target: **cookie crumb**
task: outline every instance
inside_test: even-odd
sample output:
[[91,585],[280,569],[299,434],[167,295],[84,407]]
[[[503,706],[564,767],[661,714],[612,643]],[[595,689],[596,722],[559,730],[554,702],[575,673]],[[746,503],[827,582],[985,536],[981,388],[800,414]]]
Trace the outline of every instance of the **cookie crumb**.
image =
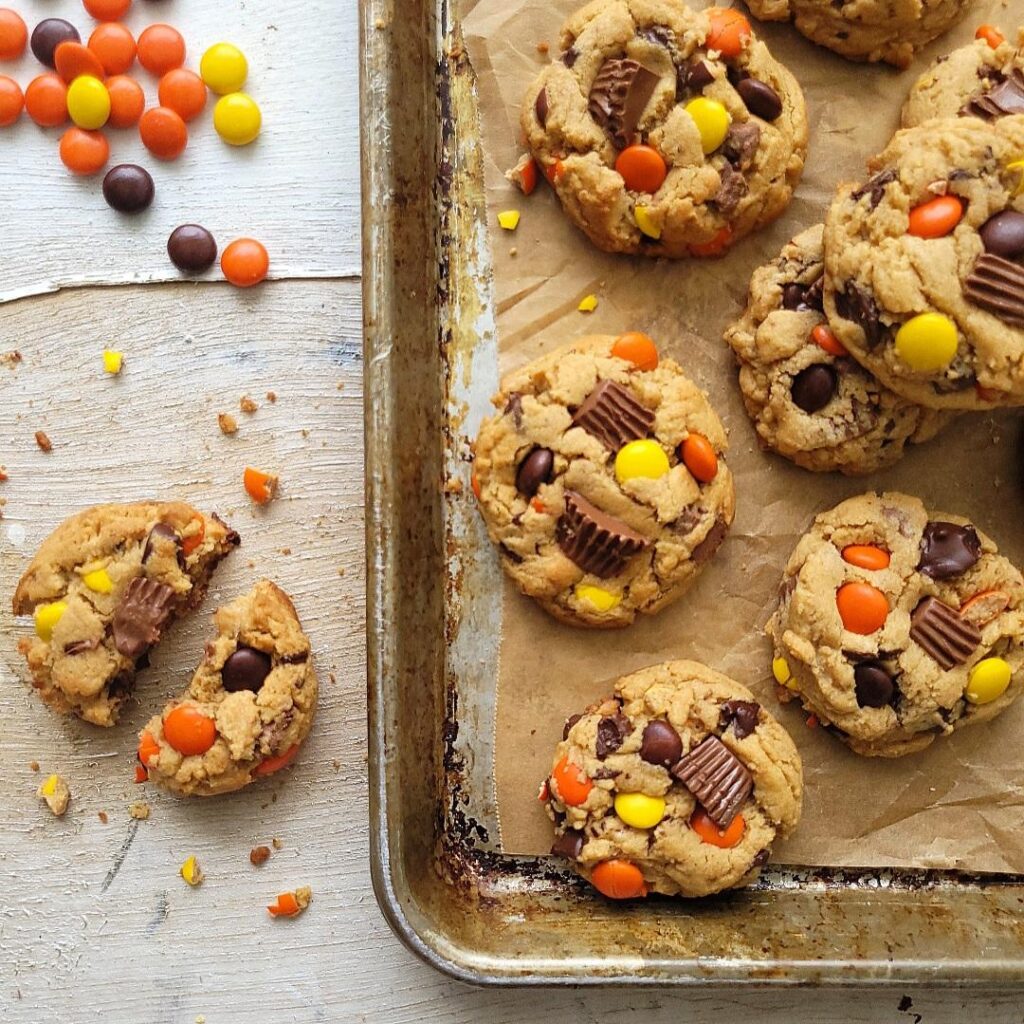
[[337,390],[340,391],[344,390],[345,385],[345,381],[339,381],[337,385]]
[[128,810],[131,817],[138,820],[147,820],[150,816],[150,805],[145,801],[133,801],[129,806]]
[[70,790],[65,780],[59,775],[55,773],[50,775],[39,787],[37,791],[37,796],[43,799],[54,816],[60,817],[66,812],[70,799]]
[[283,841],[276,837],[271,839],[271,844],[275,850],[280,850],[283,846]]
[[31,771],[36,772],[40,771],[40,766],[38,761],[34,760],[29,763],[29,767]]
[[272,391],[268,391],[266,394],[266,400],[271,403],[276,403],[277,399],[276,393]]
[[0,361],[9,369],[13,370],[17,365],[21,363],[23,358],[19,350],[13,350],[0,355]]
[[0,482],[8,481],[8,475],[4,466],[0,465]]
[[198,1014],[195,1019],[195,1024],[206,1024],[206,1017],[202,1014]]
[[108,824],[109,819],[107,814],[104,810],[99,810],[97,815],[100,822],[105,825]]
[[281,548],[279,553],[283,556],[288,556],[292,554],[292,549],[289,547]]
[[250,396],[244,395],[240,400],[240,410],[245,413],[250,414],[255,413],[259,408],[257,403]]
[[265,863],[269,858],[271,854],[270,848],[264,845],[253,848],[250,852],[249,858],[252,865],[259,866]]
[[51,441],[46,433],[40,430],[35,432],[35,440],[39,448],[44,452],[48,453],[52,451],[53,446]]
[[232,435],[237,433],[238,427],[237,422],[233,416],[227,413],[219,413],[217,418],[219,427],[222,433],[226,435]]
[[550,49],[549,44],[546,40],[540,40],[536,45],[536,49],[539,54],[543,55],[547,55]]

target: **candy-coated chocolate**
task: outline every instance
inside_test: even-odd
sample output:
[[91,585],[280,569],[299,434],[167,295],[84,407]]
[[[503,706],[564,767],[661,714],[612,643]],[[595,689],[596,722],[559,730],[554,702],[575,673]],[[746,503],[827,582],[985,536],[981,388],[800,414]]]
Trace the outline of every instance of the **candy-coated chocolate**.
[[107,80],[106,84],[111,102],[111,110],[108,125],[117,128],[128,128],[138,123],[145,108],[145,95],[141,86],[133,79],[126,75],[115,75]]
[[949,318],[939,313],[925,313],[916,316],[905,322],[896,333],[895,350],[898,357],[912,369],[924,372],[939,370],[949,365],[956,354],[959,342],[956,324]]
[[259,692],[272,667],[272,661],[269,655],[262,651],[246,646],[241,646],[229,656],[223,666],[221,672],[224,689],[231,693],[243,691]]
[[621,603],[622,598],[620,594],[614,593],[594,585],[580,583],[575,586],[574,591],[577,600],[587,603],[599,612],[609,611]]
[[164,716],[163,723],[164,736],[170,746],[185,756],[197,756],[203,754],[212,747],[216,740],[216,726],[214,720],[191,704],[181,704],[174,708]]
[[768,122],[776,120],[782,112],[783,104],[778,94],[771,86],[753,77],[749,77],[739,81],[736,86],[737,91],[749,111],[756,116]]
[[54,52],[54,63],[57,72],[69,86],[80,76],[87,75],[103,80],[106,75],[99,58],[83,44],[70,40],[58,44]]
[[215,105],[213,118],[215,130],[225,142],[237,146],[247,145],[257,138],[261,130],[262,118],[260,108],[248,94],[241,92],[235,92],[224,96]]
[[118,75],[127,72],[134,64],[137,51],[136,42],[131,32],[124,25],[114,22],[108,22],[98,26],[89,37],[88,47],[96,56],[107,75]]
[[25,99],[22,91],[18,83],[8,76],[0,75],[0,127],[6,127],[16,122],[20,116],[25,106]]
[[101,568],[92,571],[83,575],[82,580],[85,586],[91,591],[96,593],[107,594],[112,592],[113,588],[113,582],[105,569]]
[[947,195],[936,197],[912,209],[909,214],[908,233],[916,237],[927,239],[941,238],[952,232],[963,216],[963,204],[956,196]]
[[700,434],[692,433],[681,443],[681,458],[689,471],[700,483],[709,483],[716,477],[718,470],[718,458],[709,440]]
[[177,268],[187,273],[201,273],[213,265],[216,260],[218,250],[213,235],[201,225],[185,224],[176,228],[169,237],[167,245],[168,255]]
[[243,238],[231,242],[225,249],[221,258],[221,267],[226,279],[235,286],[243,288],[251,287],[261,282],[266,278],[269,268],[269,256],[264,246],[255,239]]
[[40,62],[52,68],[55,66],[54,59],[55,50],[59,44],[68,41],[80,42],[81,38],[77,29],[67,21],[57,18],[49,18],[38,23],[32,32],[30,44],[33,53]]
[[889,567],[891,557],[888,551],[874,545],[848,545],[842,549],[842,559],[848,563],[868,570],[878,571]]
[[552,772],[551,780],[557,791],[557,795],[567,806],[578,806],[584,803],[593,788],[593,782],[585,773],[581,767],[570,761],[567,755],[562,757]]
[[1010,595],[1004,591],[996,589],[990,589],[974,595],[963,604],[960,609],[960,616],[980,629],[1001,614],[1009,607],[1011,600]]
[[836,337],[830,328],[824,324],[819,324],[812,329],[811,336],[812,340],[828,353],[838,357],[844,357],[849,355],[847,350]]
[[778,656],[772,660],[772,672],[775,679],[780,685],[786,685],[792,679],[792,673],[787,660],[784,657]]
[[872,585],[862,582],[849,582],[840,587],[836,594],[836,603],[844,628],[848,631],[862,635],[869,635],[882,628],[888,616],[889,608],[888,601],[884,593]]
[[26,23],[17,12],[8,8],[0,8],[0,60],[14,60],[22,55],[26,47],[28,35]]
[[651,371],[657,368],[659,361],[657,348],[653,340],[647,335],[641,332],[626,332],[618,337],[612,346],[611,355],[629,362],[640,371]]
[[186,49],[184,39],[177,30],[167,24],[155,24],[147,27],[138,37],[137,46],[139,63],[147,70],[156,75],[161,76],[171,70],[184,64]]
[[549,449],[543,448],[535,448],[523,459],[517,471],[516,480],[517,490],[527,498],[532,498],[543,484],[550,482],[553,474],[554,458],[553,452]]
[[25,91],[25,108],[30,118],[40,127],[54,127],[64,124],[67,119],[67,108],[66,104],[67,86],[59,76],[52,72],[48,72],[33,79]]
[[711,50],[716,50],[725,57],[735,57],[740,54],[751,35],[751,27],[747,18],[739,11],[733,8],[724,8],[714,7],[707,9],[706,13],[710,20],[710,28],[706,40],[706,47]]
[[167,107],[157,106],[145,110],[139,121],[139,132],[142,142],[153,155],[162,160],[174,160],[184,151],[188,142],[188,132],[185,122],[177,112]]
[[741,814],[736,814],[724,829],[720,828],[711,818],[703,808],[698,806],[690,820],[690,827],[700,836],[701,841],[720,848],[729,849],[739,844],[745,831],[745,821]]
[[38,606],[34,612],[34,625],[37,636],[46,643],[51,640],[53,631],[67,609],[67,604],[62,600]]
[[986,252],[1003,258],[1012,260],[1024,253],[1024,214],[1013,210],[1005,210],[989,218],[978,230]]
[[634,219],[641,232],[646,236],[656,240],[661,237],[661,227],[653,218],[647,206],[639,204],[634,206]]
[[702,96],[697,97],[686,104],[685,109],[696,124],[701,140],[702,149],[705,154],[711,154],[720,147],[724,141],[731,123],[731,117],[723,104]]
[[647,896],[647,887],[640,869],[629,861],[617,859],[612,859],[596,864],[591,873],[591,881],[595,888],[605,896],[612,899],[629,899]]
[[891,704],[895,691],[895,685],[891,675],[881,662],[874,660],[860,662],[854,669],[855,693],[858,706],[863,707],[880,708]]
[[976,29],[975,38],[986,42],[990,48],[995,49],[1005,41],[1005,38],[1001,32],[993,26],[988,24],[983,24]]
[[206,85],[215,93],[222,95],[240,91],[246,80],[248,71],[247,59],[240,49],[229,43],[221,42],[210,46],[203,54],[200,64],[200,74]]
[[638,478],[658,478],[669,472],[670,466],[668,457],[658,442],[650,439],[631,441],[620,449],[615,460],[615,475],[620,484]]
[[664,818],[666,807],[665,798],[649,796],[641,793],[618,793],[614,801],[615,813],[628,826],[639,829],[648,829],[653,828]]
[[106,201],[113,209],[126,213],[138,213],[150,206],[155,194],[154,182],[149,172],[140,166],[132,164],[122,164],[112,167],[106,174],[103,181],[103,194]]
[[653,194],[661,187],[667,175],[667,167],[663,158],[653,147],[641,144],[626,146],[619,154],[616,160],[615,169],[622,177],[626,188],[633,191]]
[[999,657],[991,657],[979,661],[970,671],[965,692],[966,699],[974,704],[984,704],[995,700],[1005,692],[1012,678],[1012,669],[1006,661]]
[[92,175],[101,170],[108,160],[110,151],[108,141],[100,131],[88,131],[75,126],[70,128],[62,135],[59,145],[59,153],[62,161],[69,170],[78,175]]
[[103,82],[97,78],[87,75],[82,75],[73,80],[67,90],[67,109],[72,120],[78,127],[88,130],[99,129],[107,123],[111,108],[110,96]]
[[169,71],[159,80],[158,93],[160,104],[173,110],[186,122],[198,116],[206,106],[207,98],[207,88],[200,77],[193,72],[183,68],[177,68]]
[[814,364],[803,369],[793,379],[791,385],[791,396],[795,405],[803,411],[809,414],[815,413],[826,407],[835,395],[838,385],[838,376],[834,368],[827,364]]

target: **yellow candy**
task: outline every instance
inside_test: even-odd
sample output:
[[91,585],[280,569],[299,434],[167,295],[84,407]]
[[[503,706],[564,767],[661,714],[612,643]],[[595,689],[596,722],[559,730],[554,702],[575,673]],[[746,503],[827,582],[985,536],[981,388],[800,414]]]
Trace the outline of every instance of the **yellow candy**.
[[920,371],[935,371],[948,366],[955,356],[958,346],[958,331],[954,322],[944,315],[937,313],[926,313],[914,317],[903,324],[897,332],[895,340],[895,351],[898,357],[912,369]]
[[599,612],[609,611],[621,603],[621,595],[613,593],[596,586],[581,583],[576,586],[574,592],[578,601],[588,603]]
[[215,93],[222,95],[239,91],[246,81],[248,70],[247,60],[242,51],[232,44],[222,42],[209,47],[202,56],[200,64],[200,75],[206,85]]
[[640,205],[634,206],[634,218],[637,225],[643,234],[653,239],[660,239],[662,232],[660,225],[655,222],[646,206]]
[[105,372],[115,375],[120,373],[123,365],[123,355],[121,352],[112,350],[104,350],[103,355],[103,363]]
[[694,121],[700,134],[702,149],[705,154],[710,154],[719,148],[724,141],[731,122],[731,117],[725,107],[719,102],[703,97],[697,97],[686,104],[685,109]]
[[64,600],[41,605],[35,609],[34,616],[35,629],[38,637],[45,642],[50,642],[54,629],[68,608]]
[[998,657],[990,657],[978,662],[970,672],[965,693],[966,699],[974,704],[984,704],[995,700],[1003,694],[1010,683],[1012,672],[1010,665],[1003,659]]
[[44,797],[54,795],[56,791],[59,779],[58,775],[52,773],[39,788],[38,792],[40,796]]
[[1020,176],[1014,191],[1014,196],[1019,196],[1024,190],[1024,160],[1019,160],[1008,163],[1006,167],[1007,171],[1015,172]]
[[649,829],[654,827],[664,818],[666,807],[665,799],[658,797],[653,797],[638,793],[620,793],[615,797],[614,804],[616,814],[626,825],[639,829]]
[[214,127],[223,140],[231,145],[240,146],[247,145],[257,138],[260,132],[262,119],[260,109],[254,100],[247,94],[240,92],[234,92],[222,97],[216,104],[213,115]]
[[773,658],[772,665],[772,672],[775,679],[780,685],[786,685],[792,677],[792,673],[789,665],[786,659],[782,656]]
[[180,873],[184,880],[191,886],[198,886],[202,881],[204,876],[198,864],[195,856],[189,856],[180,868]]
[[103,127],[109,118],[111,106],[109,93],[103,82],[93,76],[83,75],[74,79],[68,88],[66,98],[68,113],[74,123],[82,129],[93,130]]
[[498,221],[501,228],[510,231],[514,231],[517,227],[520,220],[520,212],[517,210],[506,210],[498,213]]
[[669,472],[670,466],[668,457],[658,443],[652,440],[639,440],[630,442],[621,448],[615,460],[615,472],[620,484],[636,478],[658,478]]
[[587,313],[592,312],[597,308],[598,302],[597,296],[592,294],[583,298],[578,305],[578,311]]
[[110,593],[113,589],[113,583],[109,575],[106,570],[102,568],[85,574],[82,578],[83,582],[88,589],[94,592],[105,594]]

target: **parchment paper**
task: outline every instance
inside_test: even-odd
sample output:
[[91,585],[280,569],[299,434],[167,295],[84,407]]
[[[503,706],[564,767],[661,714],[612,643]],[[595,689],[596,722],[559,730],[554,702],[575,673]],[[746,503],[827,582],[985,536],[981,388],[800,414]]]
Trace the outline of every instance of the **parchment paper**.
[[[551,827],[535,796],[566,718],[609,690],[615,677],[662,660],[685,657],[701,660],[749,686],[791,732],[804,758],[806,795],[803,822],[793,839],[777,845],[773,860],[799,865],[953,867],[970,871],[1024,872],[1024,700],[991,725],[969,728],[915,756],[894,760],[859,758],[822,730],[808,728],[797,704],[781,707],[775,699],[763,626],[771,613],[783,565],[814,514],[867,489],[897,489],[919,495],[931,509],[970,516],[1019,565],[1024,558],[1018,450],[1022,417],[1016,413],[965,415],[929,445],[912,449],[897,467],[858,481],[800,470],[778,456],[760,451],[741,402],[732,355],[721,339],[722,328],[742,308],[751,271],[800,230],[820,220],[838,181],[862,178],[863,160],[883,146],[897,125],[899,108],[911,83],[935,55],[970,40],[977,24],[990,20],[1010,35],[1024,10],[1024,2],[977,5],[967,19],[902,74],[886,67],[855,65],[814,46],[786,25],[753,25],[805,88],[812,132],[805,176],[786,215],[773,226],[745,240],[720,261],[657,261],[601,254],[564,219],[550,190],[542,185],[526,199],[502,176],[519,156],[518,108],[525,89],[545,61],[558,58],[558,28],[577,0],[480,0],[463,21],[467,49],[478,77],[502,373],[582,333],[647,331],[705,389],[730,432],[729,464],[735,476],[738,514],[727,540],[694,587],[676,606],[625,629],[606,633],[574,630],[551,619],[505,583],[498,705],[495,777],[503,850],[508,853],[542,854],[551,846]],[[497,229],[496,212],[511,207],[523,212],[515,235]],[[600,297],[597,311],[585,316],[575,307],[590,292]]]

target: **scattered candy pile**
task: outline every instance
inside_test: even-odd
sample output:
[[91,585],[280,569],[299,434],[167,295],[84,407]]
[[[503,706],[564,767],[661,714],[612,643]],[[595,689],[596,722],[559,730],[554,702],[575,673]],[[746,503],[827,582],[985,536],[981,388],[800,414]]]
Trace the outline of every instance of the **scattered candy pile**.
[[[24,110],[40,128],[62,127],[71,119],[57,147],[61,161],[73,174],[87,176],[99,173],[110,160],[110,144],[102,129],[138,127],[139,137],[152,156],[167,162],[178,158],[188,146],[188,124],[206,109],[208,89],[219,96],[213,110],[213,124],[220,137],[231,146],[245,146],[257,139],[263,122],[260,108],[252,97],[241,91],[248,74],[247,58],[236,46],[225,42],[213,44],[201,57],[199,74],[185,68],[186,44],[182,34],[170,25],[157,23],[144,28],[137,40],[120,20],[129,12],[133,0],[82,0],[86,12],[100,22],[84,45],[77,27],[62,18],[45,18],[29,33],[23,18],[14,10],[0,7],[0,61],[20,58],[28,46],[40,63],[52,69],[34,78],[24,91],[10,76],[0,75],[0,128],[16,123]],[[108,171],[103,181],[103,198],[116,211],[132,215],[148,208],[156,195],[153,178],[147,170],[135,164],[119,164]],[[218,249],[208,230],[187,224],[173,233],[167,245],[172,262],[186,273],[200,273],[213,265]],[[265,247],[251,239],[239,239],[225,249],[221,265],[226,279],[239,287],[250,287],[266,278],[269,262]],[[158,105],[147,108],[143,86],[128,74],[137,59],[141,67],[158,78]]]

